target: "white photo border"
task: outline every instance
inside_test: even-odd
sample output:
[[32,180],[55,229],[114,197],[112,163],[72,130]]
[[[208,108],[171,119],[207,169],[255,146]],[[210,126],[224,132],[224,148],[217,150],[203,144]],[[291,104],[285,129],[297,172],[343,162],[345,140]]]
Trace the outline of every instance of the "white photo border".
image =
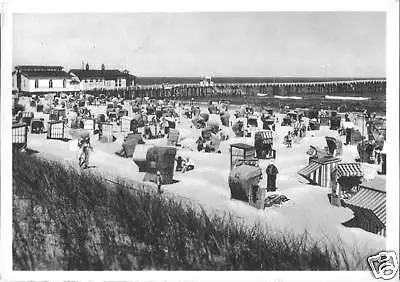
[[12,39],[12,17],[14,13],[108,13],[159,12],[189,12],[200,11],[205,12],[222,11],[226,12],[267,11],[377,11],[387,12],[386,38],[387,117],[387,143],[389,151],[387,173],[387,249],[399,252],[399,106],[399,11],[399,0],[344,0],[324,1],[320,0],[242,1],[216,1],[211,0],[189,1],[180,0],[166,1],[159,0],[133,1],[80,1],[76,0],[64,1],[45,1],[26,0],[3,3],[2,7],[1,24],[1,103],[1,212],[0,279],[5,280],[22,281],[26,280],[35,281],[73,281],[77,280],[122,281],[136,280],[142,281],[273,281],[343,281],[351,279],[351,281],[374,281],[371,273],[367,271],[350,272],[346,271],[324,272],[298,271],[270,271],[266,272],[256,271],[249,272],[243,271],[200,271],[196,272],[182,271],[139,271],[135,272],[121,271],[116,272],[110,271],[12,271],[12,168],[11,127],[9,126],[12,122],[11,107]]

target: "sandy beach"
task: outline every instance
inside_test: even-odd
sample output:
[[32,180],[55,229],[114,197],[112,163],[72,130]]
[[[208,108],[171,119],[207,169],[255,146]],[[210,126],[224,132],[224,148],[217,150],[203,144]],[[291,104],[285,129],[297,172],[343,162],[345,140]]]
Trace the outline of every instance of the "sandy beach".
[[[361,253],[369,254],[385,248],[385,238],[358,228],[348,228],[341,224],[353,218],[353,212],[347,208],[331,206],[328,199],[329,189],[311,185],[304,179],[297,175],[297,171],[309,164],[306,152],[311,144],[322,148],[326,146],[325,136],[329,136],[341,138],[336,131],[329,130],[329,126],[323,126],[317,131],[308,131],[306,136],[293,144],[293,148],[288,148],[283,143],[283,137],[292,127],[277,125],[274,137],[274,144],[273,148],[277,151],[275,164],[279,171],[277,179],[277,193],[283,194],[290,199],[280,207],[271,207],[260,210],[250,207],[247,203],[235,200],[231,200],[228,179],[230,168],[229,145],[235,143],[254,144],[254,138],[236,138],[231,128],[222,127],[223,131],[230,135],[229,139],[221,143],[221,154],[197,152],[195,140],[200,136],[201,130],[193,128],[190,120],[182,116],[176,126],[180,133],[180,140],[177,155],[190,157],[195,165],[195,169],[186,173],[174,172],[176,183],[162,186],[166,193],[181,200],[202,205],[208,212],[221,214],[230,213],[242,221],[251,225],[257,223],[277,232],[285,232],[302,233],[306,231],[316,240],[327,240],[335,244],[341,244],[345,250],[356,250]],[[113,153],[121,148],[125,133],[120,132],[120,126],[114,125],[114,135],[117,139],[112,143],[100,143],[96,135],[91,138],[94,150],[90,157],[90,165],[94,167],[89,171],[102,174],[106,177],[117,176],[137,181],[143,181],[144,174],[138,168],[131,158],[123,158]],[[39,156],[54,160],[63,161],[71,165],[77,166],[77,149],[73,145],[74,139],[68,142],[46,139],[45,134],[28,134],[28,148],[37,151]],[[358,156],[356,145],[343,146],[342,162],[351,162]],[[372,179],[377,175],[378,165],[362,163],[365,178]],[[94,116],[105,112],[105,106],[88,106]],[[145,140],[146,144],[166,145],[166,138],[161,139]],[[270,160],[260,160],[260,166],[264,171]],[[35,118],[43,118],[47,121],[48,115],[35,112]],[[20,102],[25,105],[27,111],[32,111],[26,99]],[[230,109],[231,120],[235,120],[232,109]],[[202,106],[201,112],[206,112],[206,107]],[[278,113],[277,117],[282,121],[282,115]],[[66,128],[66,138],[70,129]],[[267,181],[265,176],[262,181]]]

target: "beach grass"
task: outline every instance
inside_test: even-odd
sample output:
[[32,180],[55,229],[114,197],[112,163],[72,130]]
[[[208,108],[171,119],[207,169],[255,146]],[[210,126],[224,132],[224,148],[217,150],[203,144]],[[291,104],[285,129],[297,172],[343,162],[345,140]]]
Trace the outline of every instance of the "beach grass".
[[363,258],[352,255],[352,260],[347,252],[339,245],[315,242],[306,234],[302,236],[272,232],[258,226],[248,227],[231,216],[211,215],[204,210],[195,208],[187,203],[160,195],[134,189],[135,183],[120,179],[114,184],[108,183],[98,175],[79,171],[72,167],[67,167],[63,164],[23,153],[13,152],[13,270],[350,270],[363,268],[362,264]]

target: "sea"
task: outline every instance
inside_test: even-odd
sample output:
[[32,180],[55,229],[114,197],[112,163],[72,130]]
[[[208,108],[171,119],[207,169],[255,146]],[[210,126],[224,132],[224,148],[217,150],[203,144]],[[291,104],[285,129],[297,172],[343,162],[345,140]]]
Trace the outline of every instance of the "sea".
[[[361,80],[386,79],[382,77],[341,77],[256,77],[252,76],[230,77],[225,77],[217,76],[212,78],[213,83],[263,83],[282,82],[280,83],[289,82],[308,82],[313,81],[317,82],[326,81],[333,81],[338,80],[338,81],[359,79]],[[149,85],[166,83],[173,84],[187,84],[198,83],[204,79],[204,77],[197,76],[191,77],[142,77],[138,76],[136,79],[136,83],[139,85]]]
[[[345,92],[330,93],[329,95],[321,94],[300,94],[300,93],[285,95],[285,97],[268,95],[260,93],[260,95],[248,97],[230,97],[229,100],[234,104],[241,104],[246,103],[268,105],[272,106],[283,105],[287,105],[293,107],[329,107],[336,108],[344,105],[348,108],[357,111],[361,111],[365,109],[383,114],[386,112],[386,91],[378,92],[366,92],[358,91],[353,93]],[[212,81],[217,84],[222,83],[263,83],[274,82],[279,83],[308,82],[337,81],[360,80],[381,80],[385,77],[256,77],[252,76],[230,77],[212,77]],[[137,85],[172,84],[194,84],[199,83],[205,78],[199,76],[195,77],[137,77],[136,80]]]

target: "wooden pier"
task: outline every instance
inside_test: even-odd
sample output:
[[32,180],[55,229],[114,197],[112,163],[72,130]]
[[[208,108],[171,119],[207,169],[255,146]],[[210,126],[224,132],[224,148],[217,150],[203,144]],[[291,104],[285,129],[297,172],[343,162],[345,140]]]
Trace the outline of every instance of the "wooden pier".
[[197,84],[151,85],[140,85],[112,90],[102,89],[86,90],[85,93],[96,96],[103,94],[110,96],[121,96],[127,99],[132,99],[138,97],[146,97],[158,99],[167,98],[184,99],[209,97],[210,98],[223,98],[239,96],[247,96],[254,97],[258,94],[264,94],[272,97],[276,95],[282,96],[293,95],[328,95],[336,93],[361,93],[386,92],[386,79],[376,80],[346,80],[303,82],[277,82],[255,83],[216,83],[210,86]]

